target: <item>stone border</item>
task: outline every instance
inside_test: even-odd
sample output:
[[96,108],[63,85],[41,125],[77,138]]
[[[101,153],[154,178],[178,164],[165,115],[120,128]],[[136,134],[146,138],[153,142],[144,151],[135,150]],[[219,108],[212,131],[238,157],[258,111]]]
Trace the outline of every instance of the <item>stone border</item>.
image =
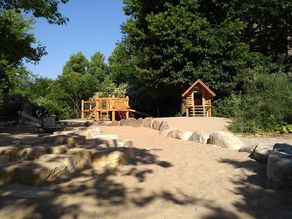
[[270,144],[260,143],[256,145],[246,145],[236,136],[230,132],[222,131],[217,131],[207,135],[204,131],[198,130],[193,132],[187,131],[182,131],[178,129],[170,127],[167,121],[147,117],[149,118],[135,120],[137,119],[132,118],[125,120],[110,122],[106,124],[102,124],[100,125],[117,126],[121,126],[144,127],[153,129],[159,131],[159,134],[167,137],[204,144],[211,144],[219,147],[226,148],[242,152],[246,152],[250,153],[249,157],[259,162],[267,164],[267,168],[266,172],[268,177],[268,184],[271,189],[283,189],[292,187],[292,145],[284,144]]

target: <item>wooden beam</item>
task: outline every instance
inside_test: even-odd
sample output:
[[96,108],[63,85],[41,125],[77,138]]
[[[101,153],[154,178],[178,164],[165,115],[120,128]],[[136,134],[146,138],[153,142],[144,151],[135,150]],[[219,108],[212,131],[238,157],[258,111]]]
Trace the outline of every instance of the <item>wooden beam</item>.
[[84,100],[81,100],[81,118],[83,121],[84,117]]

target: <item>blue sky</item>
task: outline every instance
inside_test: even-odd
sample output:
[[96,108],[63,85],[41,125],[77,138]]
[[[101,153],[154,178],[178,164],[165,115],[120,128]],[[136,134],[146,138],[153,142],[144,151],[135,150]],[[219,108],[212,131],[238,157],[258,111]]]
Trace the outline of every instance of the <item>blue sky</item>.
[[38,75],[51,78],[55,78],[62,73],[63,66],[72,54],[75,54],[80,51],[88,58],[93,55],[94,52],[99,51],[103,53],[107,59],[110,56],[112,51],[117,43],[122,39],[122,35],[120,25],[128,19],[123,12],[123,5],[122,0],[71,0],[59,9],[62,14],[70,19],[69,23],[61,26],[49,24],[44,19],[38,19],[33,31],[38,41],[40,41],[46,48],[48,55],[43,57],[38,65],[25,64],[29,70]]

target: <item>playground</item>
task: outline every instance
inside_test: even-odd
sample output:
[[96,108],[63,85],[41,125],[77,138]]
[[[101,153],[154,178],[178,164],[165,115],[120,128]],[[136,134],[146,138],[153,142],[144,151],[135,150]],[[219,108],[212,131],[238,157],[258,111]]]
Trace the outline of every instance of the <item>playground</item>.
[[[135,150],[135,159],[130,163],[107,169],[87,168],[66,177],[62,177],[52,183],[45,183],[37,186],[24,184],[7,184],[1,186],[0,203],[0,216],[4,218],[131,218],[247,218],[278,218],[291,218],[291,193],[269,189],[266,182],[265,165],[257,162],[248,157],[249,153],[236,151],[209,144],[203,144],[166,137],[153,129],[142,127],[116,126],[99,126],[102,135],[117,135],[119,139],[127,139],[133,142]],[[205,132],[226,130],[228,120],[220,118],[165,118],[171,126],[177,126],[189,130],[190,124],[197,123]],[[19,127],[19,129],[1,129],[2,141],[8,132],[10,140],[41,137],[32,130]]]

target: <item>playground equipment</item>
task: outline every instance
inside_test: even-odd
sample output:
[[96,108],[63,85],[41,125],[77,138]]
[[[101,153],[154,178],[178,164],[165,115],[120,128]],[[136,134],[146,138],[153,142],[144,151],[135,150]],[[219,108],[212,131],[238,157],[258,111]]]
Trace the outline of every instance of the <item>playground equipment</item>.
[[189,116],[193,117],[199,116],[204,117],[211,117],[212,115],[212,109],[211,100],[216,94],[205,84],[199,79],[193,83],[182,95],[182,103],[181,112],[183,116],[184,112],[188,118]]
[[113,121],[123,119],[127,119],[130,117],[134,117],[134,113],[140,114],[144,116],[150,116],[146,114],[132,109],[130,109],[129,102],[129,98],[128,96],[124,98],[109,97],[111,98],[101,98],[97,97],[88,99],[90,100],[84,101],[86,100],[81,100],[81,119],[91,120],[93,119],[97,121],[102,120],[109,120]]
[[63,129],[63,126],[57,121],[57,117],[54,115],[50,115],[49,117],[48,113],[45,112],[43,113],[39,110],[36,111],[37,118],[24,111],[19,111],[18,113],[20,122],[23,124],[28,121],[28,122],[36,124],[39,130],[42,130],[46,132],[52,132],[58,130]]

